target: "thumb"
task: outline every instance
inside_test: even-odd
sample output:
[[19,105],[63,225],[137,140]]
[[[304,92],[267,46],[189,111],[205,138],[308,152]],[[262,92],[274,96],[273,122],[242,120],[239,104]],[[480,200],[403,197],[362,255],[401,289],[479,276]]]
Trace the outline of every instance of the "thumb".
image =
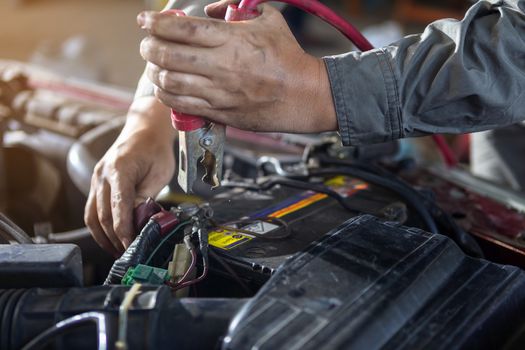
[[239,0],[220,0],[220,1],[207,5],[204,9],[205,12],[208,17],[219,19],[224,19],[228,5],[233,4],[237,4],[241,1]]

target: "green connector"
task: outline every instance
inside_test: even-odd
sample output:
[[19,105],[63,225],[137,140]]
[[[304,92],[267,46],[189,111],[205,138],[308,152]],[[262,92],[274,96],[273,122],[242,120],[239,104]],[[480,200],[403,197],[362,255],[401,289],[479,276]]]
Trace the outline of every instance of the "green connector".
[[121,282],[124,285],[130,286],[136,283],[158,285],[163,284],[168,281],[170,277],[167,270],[140,264],[134,267],[130,267],[124,276]]

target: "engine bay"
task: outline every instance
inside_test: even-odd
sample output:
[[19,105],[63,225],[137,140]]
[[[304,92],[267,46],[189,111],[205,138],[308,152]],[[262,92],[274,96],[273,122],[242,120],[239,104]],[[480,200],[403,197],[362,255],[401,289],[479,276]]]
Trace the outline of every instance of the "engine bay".
[[193,195],[183,194],[173,183],[155,199],[150,198],[135,209],[135,240],[122,256],[115,260],[95,244],[81,219],[92,169],[122,127],[122,116],[131,97],[122,92],[71,83],[19,65],[16,70],[4,69],[1,82],[3,142],[0,155],[2,194],[2,243],[0,247],[0,349],[146,349],[233,349],[360,348],[367,349],[460,348],[464,349],[521,348],[525,338],[525,196],[473,177],[463,168],[425,167],[408,158],[400,158],[398,143],[348,148],[341,147],[335,135],[305,137],[249,134],[231,129],[225,157],[226,176],[219,190],[200,189]]

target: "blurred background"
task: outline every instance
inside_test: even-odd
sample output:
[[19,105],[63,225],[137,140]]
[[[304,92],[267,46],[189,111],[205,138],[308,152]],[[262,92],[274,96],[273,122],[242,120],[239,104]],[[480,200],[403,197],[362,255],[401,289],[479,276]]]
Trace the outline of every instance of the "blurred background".
[[[35,63],[64,74],[116,85],[132,89],[135,85],[143,67],[143,63],[138,53],[138,47],[142,34],[136,24],[135,17],[143,8],[160,9],[167,1],[159,0],[1,0],[0,5],[0,59],[9,59]],[[446,17],[461,17],[469,2],[464,0],[444,0],[440,1],[416,0],[348,0],[344,1],[330,0],[327,4],[355,22],[358,27],[364,30],[376,45],[384,45],[399,38],[404,34],[418,32],[423,26],[436,19]],[[299,39],[308,51],[318,55],[332,54],[350,50],[348,42],[332,29],[312,17],[292,8],[285,10],[285,14]]]

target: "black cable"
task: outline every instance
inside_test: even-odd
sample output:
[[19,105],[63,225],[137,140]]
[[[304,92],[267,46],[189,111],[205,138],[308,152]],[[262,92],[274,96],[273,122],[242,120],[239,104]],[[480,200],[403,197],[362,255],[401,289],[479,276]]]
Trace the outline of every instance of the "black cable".
[[[294,176],[294,179],[307,179],[317,176],[328,176],[345,175],[361,179],[367,182],[389,189],[399,195],[416,211],[423,221],[428,231],[435,233],[439,233],[436,223],[427,209],[421,205],[422,196],[413,189],[412,187],[395,182],[371,172],[352,167],[348,163],[343,167],[313,170],[307,175],[300,175]],[[321,190],[320,186],[306,182],[289,179],[271,179],[266,182],[259,185],[255,184],[235,183],[228,183],[227,186],[232,187],[239,187],[251,190],[266,190],[278,184],[296,188],[305,189],[314,191]],[[321,193],[331,192],[337,198],[339,203],[344,203],[345,209],[358,212],[362,212],[359,209],[350,207],[338,193],[325,187]]]
[[438,234],[440,233],[435,221],[427,208],[424,204],[425,198],[409,185],[370,172],[348,166],[343,167],[312,170],[306,177],[329,176],[344,175],[361,179],[367,182],[390,190],[398,195],[420,216],[428,231],[432,233]]
[[383,175],[380,175],[347,165],[344,167],[321,169],[311,171],[309,175],[303,177],[327,176],[344,175],[361,179],[365,181],[390,190],[398,195],[418,214],[425,224],[429,232],[437,234],[440,233],[436,223],[436,219],[455,242],[466,252],[472,256],[479,257],[483,257],[483,253],[476,240],[457,225],[454,220],[437,205],[434,201],[430,200],[416,190],[410,185],[397,178],[396,176],[386,171],[382,171]]
[[209,253],[226,271],[248,295],[252,295],[253,291],[246,285],[235,271],[226,263],[222,257],[221,257],[211,249],[210,248]]
[[108,347],[108,341],[105,315],[99,312],[86,312],[69,318],[59,322],[55,325],[43,332],[24,346],[21,350],[35,350],[43,348],[46,345],[54,338],[71,329],[83,326],[89,322],[94,322],[97,327],[98,350],[106,350]]
[[34,243],[29,235],[24,231],[4,214],[0,212],[0,231],[4,232],[4,236],[7,240],[11,239],[21,244],[32,244]]
[[159,224],[154,220],[150,219],[141,232],[135,239],[120,258],[115,261],[103,285],[120,284],[129,267],[144,263],[148,258],[151,253],[161,239],[161,229]]
[[334,199],[347,211],[361,213],[361,209],[353,207],[346,202],[344,197],[338,193],[323,185],[287,178],[272,178],[267,181],[260,184],[252,184],[232,182],[220,185],[225,187],[242,188],[249,190],[260,191],[268,190],[277,185],[279,185],[302,190],[308,190],[319,193],[325,194]]

